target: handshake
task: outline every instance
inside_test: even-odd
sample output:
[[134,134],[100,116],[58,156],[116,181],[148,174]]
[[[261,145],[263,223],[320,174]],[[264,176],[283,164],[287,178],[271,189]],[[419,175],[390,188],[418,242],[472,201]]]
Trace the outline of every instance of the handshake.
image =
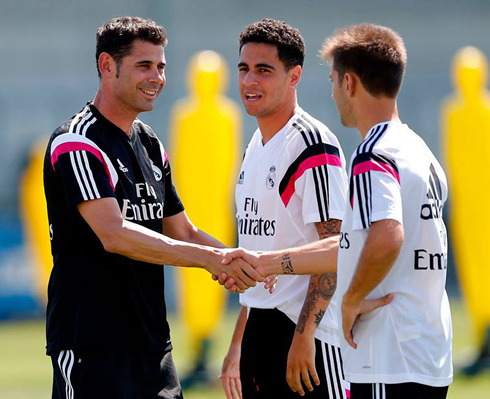
[[[246,289],[256,286],[257,282],[264,282],[264,288],[269,290],[271,294],[274,292],[275,285],[277,281],[277,269],[275,272],[273,266],[269,261],[269,265],[265,262],[264,253],[246,250],[241,248],[232,249],[224,248],[225,249],[214,250],[221,256],[221,260],[205,268],[212,274],[212,278],[232,293],[243,293]],[[267,258],[274,261],[274,254],[269,252]]]

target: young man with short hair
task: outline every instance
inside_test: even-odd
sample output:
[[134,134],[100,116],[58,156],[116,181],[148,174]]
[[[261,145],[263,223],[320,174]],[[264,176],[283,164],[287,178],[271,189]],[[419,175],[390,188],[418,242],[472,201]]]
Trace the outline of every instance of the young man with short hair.
[[[240,59],[238,66],[239,91],[246,111],[257,119],[258,127],[246,150],[236,188],[236,203],[240,246],[252,250],[274,250],[303,245],[338,235],[345,206],[346,185],[345,160],[337,139],[325,125],[312,117],[298,106],[296,89],[301,77],[305,48],[300,32],[282,21],[265,19],[246,27],[239,37]],[[258,286],[239,296],[242,306],[230,347],[223,364],[222,381],[227,398],[269,398],[296,398],[300,394],[310,398],[346,399],[346,388],[344,384],[336,318],[328,307],[336,286],[335,270],[312,276],[279,276],[274,294],[269,294]],[[288,270],[289,260],[287,256],[283,259],[284,270]]]
[[129,17],[113,18],[98,29],[96,59],[100,83],[95,99],[57,129],[49,141],[44,164],[44,180],[54,265],[49,281],[47,315],[47,354],[51,356],[54,371],[53,398],[103,399],[112,398],[182,398],[181,388],[173,363],[164,295],[164,278],[162,264],[201,267],[216,275],[224,271],[234,275],[238,288],[243,289],[263,280],[253,268],[243,262],[228,268],[221,263],[227,250],[208,247],[224,247],[221,243],[199,230],[189,221],[172,182],[168,157],[161,143],[151,128],[136,118],[139,113],[152,110],[156,99],[164,87],[166,31],[153,21]]
[[[344,126],[357,128],[363,140],[351,158],[348,204],[342,224],[338,264],[338,281],[337,294],[342,301],[341,317],[344,335],[341,344],[346,379],[351,382],[351,399],[398,398],[442,399],[446,397],[452,378],[451,346],[452,334],[450,308],[445,288],[447,257],[446,229],[442,217],[442,210],[447,197],[447,185],[444,171],[423,140],[399,119],[396,100],[405,73],[406,53],[403,41],[397,33],[386,27],[369,24],[361,24],[338,30],[324,42],[322,57],[331,64],[332,95]],[[388,293],[394,293],[394,300],[387,306],[359,317],[361,300],[380,297]]]

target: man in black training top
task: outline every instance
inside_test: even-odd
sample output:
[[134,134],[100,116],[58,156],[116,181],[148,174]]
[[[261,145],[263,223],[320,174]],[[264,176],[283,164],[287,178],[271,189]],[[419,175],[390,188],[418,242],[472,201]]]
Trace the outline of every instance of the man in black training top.
[[220,263],[226,253],[221,243],[195,227],[190,221],[172,183],[168,156],[153,130],[136,118],[139,113],[152,110],[156,99],[164,86],[166,31],[152,21],[139,18],[123,17],[112,19],[97,30],[96,60],[100,83],[95,99],[57,129],[49,141],[44,164],[44,180],[54,263],[48,289],[47,328],[47,354],[51,356],[54,370],[53,398],[119,398],[182,398],[181,390],[171,355],[171,345],[164,296],[164,276],[161,264],[201,267],[216,275],[225,271],[234,275],[238,288],[242,290],[264,279],[243,260],[229,267]]

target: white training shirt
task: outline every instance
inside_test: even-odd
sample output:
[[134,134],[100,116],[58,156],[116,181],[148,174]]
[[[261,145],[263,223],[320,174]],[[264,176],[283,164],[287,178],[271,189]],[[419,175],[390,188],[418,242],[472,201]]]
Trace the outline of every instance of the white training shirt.
[[[332,218],[342,220],[346,201],[347,179],[345,169],[345,159],[337,139],[325,125],[315,119],[298,107],[295,114],[281,130],[263,146],[261,131],[257,129],[247,147],[236,188],[236,200],[239,240],[239,246],[252,250],[275,250],[298,246],[320,240],[314,222],[326,221]],[[279,276],[274,294],[270,294],[261,283],[240,295],[240,302],[243,306],[266,309],[277,308],[297,323],[306,296],[310,276],[287,276]],[[314,336],[333,345],[339,346],[337,318],[330,309],[330,304]]]
[[412,382],[433,386],[448,386],[452,380],[452,355],[451,351],[452,331],[449,304],[445,290],[447,258],[446,229],[442,219],[442,209],[447,197],[447,183],[444,171],[423,140],[406,125],[394,122],[376,124],[369,132],[351,158],[349,196],[342,227],[338,266],[337,304],[341,302],[354,274],[371,225],[375,221],[394,219],[401,223],[404,229],[404,242],[397,260],[385,278],[366,298],[375,299],[393,292],[395,298],[391,304],[361,316],[354,327],[354,340],[358,346],[356,350],[349,346],[342,335],[341,346],[346,380],[355,383],[397,383]]

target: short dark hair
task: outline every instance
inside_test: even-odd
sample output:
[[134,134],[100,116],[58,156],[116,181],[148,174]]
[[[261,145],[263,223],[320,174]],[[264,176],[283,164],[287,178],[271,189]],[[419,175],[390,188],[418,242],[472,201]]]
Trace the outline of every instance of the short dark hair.
[[305,44],[303,39],[299,30],[282,21],[274,20],[275,19],[266,18],[261,21],[255,22],[245,27],[239,36],[239,54],[244,45],[249,42],[256,43],[263,43],[273,45],[277,47],[279,60],[284,64],[286,71],[297,65],[303,66],[305,55]]
[[123,58],[131,54],[132,45],[133,41],[138,39],[159,45],[166,46],[167,42],[167,35],[165,29],[152,20],[135,17],[126,16],[113,18],[97,29],[96,36],[96,61],[98,76],[101,77],[98,62],[99,57],[102,52],[107,52],[115,60],[118,73]]
[[346,72],[352,72],[359,76],[361,83],[368,92],[375,97],[385,96],[389,98],[396,98],[403,81],[407,58],[404,42],[398,33],[391,29],[383,26],[365,23],[364,24],[354,25],[335,31],[334,35],[325,40],[321,53],[323,59],[332,65],[339,75],[339,81],[342,82],[343,77]]

